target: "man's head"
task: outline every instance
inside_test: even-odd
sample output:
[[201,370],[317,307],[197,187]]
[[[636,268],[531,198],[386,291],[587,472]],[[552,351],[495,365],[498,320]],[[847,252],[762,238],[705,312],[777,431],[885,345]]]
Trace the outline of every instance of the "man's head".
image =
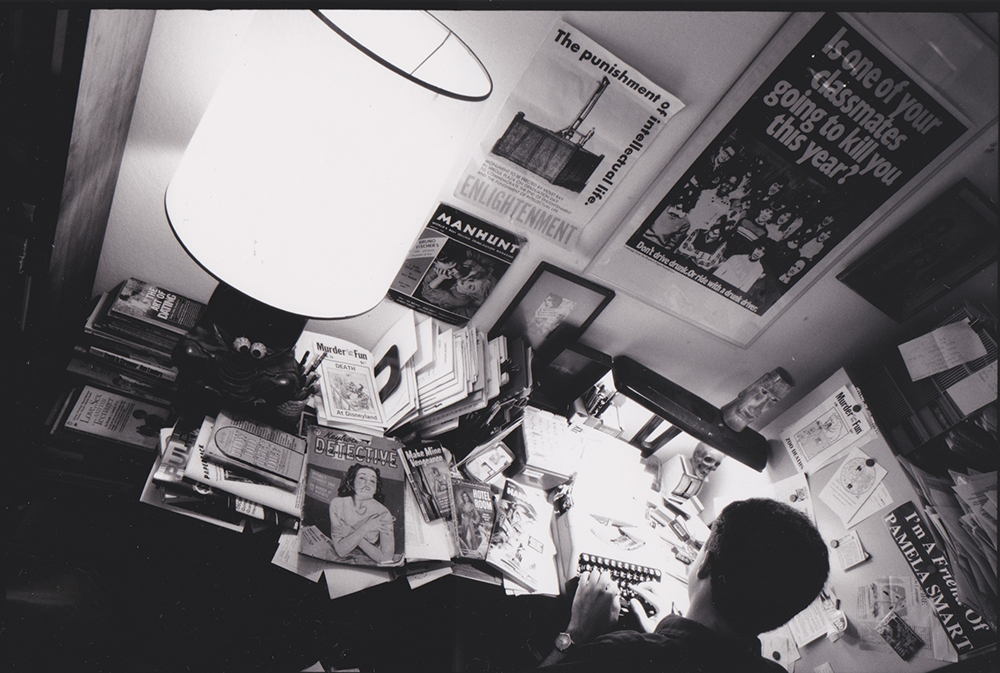
[[752,251],[750,255],[750,261],[757,261],[765,255],[766,251],[766,247],[763,245],[757,245]]
[[732,503],[715,519],[710,536],[692,571],[711,583],[712,604],[718,616],[739,633],[753,635],[772,630],[785,623],[811,603],[821,591],[829,573],[829,560],[826,545],[815,527],[807,517],[786,504],[773,500],[755,498]]

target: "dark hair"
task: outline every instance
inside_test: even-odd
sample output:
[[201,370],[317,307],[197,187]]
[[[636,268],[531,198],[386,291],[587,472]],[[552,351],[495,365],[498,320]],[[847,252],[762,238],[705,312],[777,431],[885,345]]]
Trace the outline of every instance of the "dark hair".
[[711,580],[713,604],[723,619],[736,630],[745,634],[754,635],[772,630],[782,625],[808,606],[821,591],[829,572],[829,560],[826,545],[816,528],[806,516],[784,503],[768,499],[754,498],[732,503],[715,519],[707,545],[710,556]]
[[378,468],[359,463],[354,463],[348,470],[338,489],[338,496],[343,497],[354,496],[355,492],[354,487],[354,482],[359,469],[368,469],[373,471],[376,476],[376,490],[373,498],[380,503],[384,503],[384,496],[382,488],[382,480]]

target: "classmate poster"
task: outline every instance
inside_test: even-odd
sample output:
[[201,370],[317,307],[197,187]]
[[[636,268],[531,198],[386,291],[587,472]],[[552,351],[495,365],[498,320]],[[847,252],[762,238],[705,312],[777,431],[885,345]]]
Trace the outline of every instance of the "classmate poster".
[[874,211],[964,132],[967,128],[846,21],[833,13],[822,17],[763,83],[629,237],[625,246],[756,314],[763,314]]
[[672,116],[685,106],[682,102],[576,29],[559,21],[543,42],[458,181],[453,194],[462,203],[475,205],[494,221],[524,230],[530,237],[549,240],[565,248],[572,248],[580,233],[638,160],[647,153],[650,144]]

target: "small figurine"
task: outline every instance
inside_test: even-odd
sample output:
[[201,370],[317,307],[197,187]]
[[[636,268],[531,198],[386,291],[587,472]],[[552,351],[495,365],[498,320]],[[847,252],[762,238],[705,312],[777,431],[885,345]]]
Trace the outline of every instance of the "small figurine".
[[179,370],[178,382],[184,401],[205,408],[208,414],[220,407],[243,412],[274,412],[280,404],[298,398],[306,381],[302,367],[294,355],[294,347],[305,326],[306,318],[285,312],[263,304],[222,283],[214,292],[201,319],[179,342],[173,352],[173,360]]
[[725,454],[709,446],[703,442],[699,442],[694,449],[692,457],[692,465],[694,473],[704,481],[707,481],[709,475],[717,469],[724,458]]

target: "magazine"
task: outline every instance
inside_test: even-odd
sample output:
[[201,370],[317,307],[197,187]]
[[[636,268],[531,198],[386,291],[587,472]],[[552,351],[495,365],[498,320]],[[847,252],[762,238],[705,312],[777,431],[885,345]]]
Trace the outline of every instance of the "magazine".
[[206,447],[206,456],[211,461],[253,474],[257,478],[289,491],[294,491],[300,479],[305,463],[305,441],[296,435],[224,410],[217,415],[212,436]]
[[113,320],[136,320],[176,334],[185,334],[193,327],[206,308],[205,304],[135,278],[129,278],[121,286],[115,294],[114,300],[109,309],[109,317]]
[[397,302],[450,324],[461,325],[467,322],[485,301],[513,261],[524,242],[523,238],[442,203],[438,208],[413,247],[389,290],[389,296]]
[[401,443],[392,439],[315,425],[307,429],[307,459],[300,539],[300,553],[339,563],[372,566],[397,566],[403,563],[405,537],[404,533],[405,475],[398,453]]
[[421,446],[406,446],[399,449],[401,462],[424,520],[430,522],[439,519],[451,520],[454,507],[451,480],[447,456],[442,446],[438,444],[428,444]]
[[484,559],[489,545],[494,519],[494,506],[491,488],[485,484],[452,476],[455,510],[454,520],[459,557],[467,559]]
[[511,480],[507,480],[497,509],[496,518],[485,560],[511,578],[531,590],[538,589],[542,575],[553,574],[554,569],[543,568],[543,564],[554,564],[552,552],[546,540],[550,539],[549,528],[553,507],[544,499],[544,492],[530,490]]

